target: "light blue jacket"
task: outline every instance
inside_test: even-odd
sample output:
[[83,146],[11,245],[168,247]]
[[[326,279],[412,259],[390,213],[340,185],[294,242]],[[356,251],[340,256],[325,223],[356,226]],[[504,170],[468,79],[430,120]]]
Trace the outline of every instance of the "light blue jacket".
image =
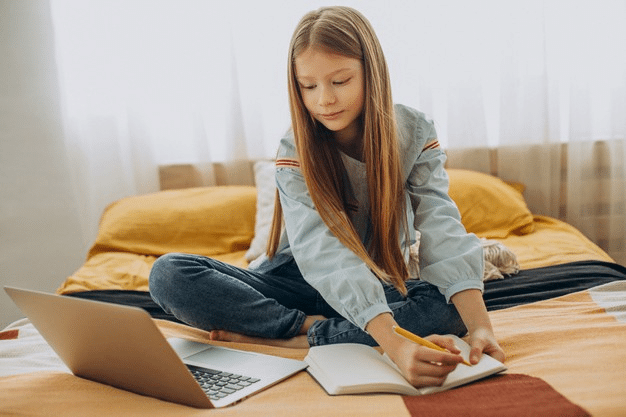
[[[403,174],[405,179],[407,200],[406,208],[410,234],[408,241],[405,236],[399,236],[407,250],[406,260],[408,260],[408,246],[415,242],[415,229],[421,232],[419,252],[420,278],[437,286],[448,301],[455,293],[469,289],[483,290],[483,250],[476,235],[468,234],[461,223],[458,209],[448,195],[448,177],[444,169],[445,154],[439,146],[433,123],[421,113],[406,106],[396,105],[395,110],[398,127]],[[285,228],[275,257],[270,260],[264,255],[250,265],[251,270],[268,261],[274,266],[288,262],[294,258],[305,280],[316,289],[329,304],[344,317],[363,329],[371,319],[382,313],[391,312],[386,302],[382,284],[362,260],[346,247],[332,234],[315,209],[297,162],[298,158],[292,133],[282,139],[277,157],[276,181],[284,214]],[[349,216],[367,248],[369,226],[367,183],[364,163],[342,155],[351,186],[356,210]]]

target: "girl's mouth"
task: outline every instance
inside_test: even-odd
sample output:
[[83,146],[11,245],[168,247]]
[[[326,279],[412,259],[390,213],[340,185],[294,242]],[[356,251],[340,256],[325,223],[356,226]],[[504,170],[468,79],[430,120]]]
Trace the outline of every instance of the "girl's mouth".
[[326,120],[333,120],[337,118],[343,111],[339,111],[337,112],[324,114],[320,114],[320,117]]

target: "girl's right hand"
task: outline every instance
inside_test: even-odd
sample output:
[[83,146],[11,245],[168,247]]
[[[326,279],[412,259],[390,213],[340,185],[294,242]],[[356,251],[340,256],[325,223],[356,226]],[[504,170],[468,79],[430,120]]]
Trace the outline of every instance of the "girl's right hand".
[[393,352],[388,350],[387,353],[400,369],[407,380],[415,387],[434,386],[439,386],[443,384],[447,375],[455,369],[457,365],[463,361],[459,351],[451,338],[437,335],[433,335],[426,338],[428,340],[451,351],[449,352],[443,352],[428,348],[414,343],[407,340],[400,340]]
[[428,336],[426,339],[448,350],[450,352],[443,352],[419,345],[395,333],[392,327],[397,325],[392,315],[388,313],[384,313],[377,316],[369,322],[366,329],[398,367],[408,381],[416,387],[437,386],[442,385],[446,377],[463,359],[452,338],[435,335]]

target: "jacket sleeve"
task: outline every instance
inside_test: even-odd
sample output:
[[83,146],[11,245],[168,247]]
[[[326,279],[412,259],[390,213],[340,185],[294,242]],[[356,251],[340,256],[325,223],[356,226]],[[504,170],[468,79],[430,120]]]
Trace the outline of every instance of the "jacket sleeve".
[[422,139],[418,154],[414,161],[408,176],[407,187],[414,215],[413,226],[421,233],[419,251],[420,278],[437,286],[449,302],[451,297],[458,292],[469,289],[478,289],[482,291],[484,287],[482,280],[484,264],[482,245],[475,235],[467,233],[461,222],[460,214],[456,205],[448,195],[449,181],[444,166],[446,158],[438,143],[434,127],[431,122],[421,118],[419,121]]
[[277,162],[276,179],[285,222],[285,228],[292,254],[305,280],[318,291],[328,304],[344,317],[364,330],[368,322],[379,314],[391,311],[387,304],[382,284],[362,260],[336,238],[322,220],[313,203],[305,183],[304,178],[296,162],[292,161],[289,166],[282,166]]

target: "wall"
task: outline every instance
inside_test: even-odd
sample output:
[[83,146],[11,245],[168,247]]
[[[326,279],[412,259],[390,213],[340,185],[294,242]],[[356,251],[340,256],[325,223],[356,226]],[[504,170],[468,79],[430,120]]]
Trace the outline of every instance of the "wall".
[[[48,1],[2,0],[0,4],[0,101],[0,286],[11,285],[53,292],[64,279],[82,263],[86,250],[82,240],[77,208],[68,172],[60,122],[60,106],[54,57],[53,32]],[[0,291],[0,328],[23,316],[4,291]]]

